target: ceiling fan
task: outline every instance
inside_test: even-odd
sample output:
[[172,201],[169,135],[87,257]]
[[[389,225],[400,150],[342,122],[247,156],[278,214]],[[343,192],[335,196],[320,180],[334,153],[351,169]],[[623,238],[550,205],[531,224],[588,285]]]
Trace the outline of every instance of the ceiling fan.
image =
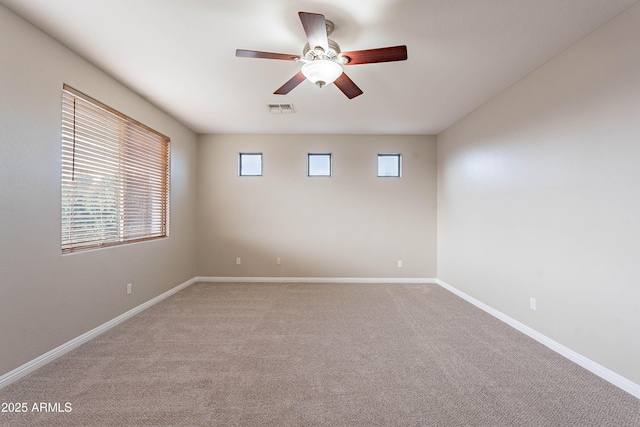
[[235,50],[237,57],[289,60],[303,63],[301,70],[282,86],[273,93],[283,95],[288,93],[306,79],[310,80],[320,88],[333,83],[350,99],[363,94],[362,90],[343,72],[342,66],[383,62],[400,61],[407,59],[407,49],[405,45],[347,52],[341,52],[339,45],[327,37],[334,31],[334,24],[321,14],[299,12],[299,16],[309,42],[304,46],[302,56],[287,54],[239,49]]

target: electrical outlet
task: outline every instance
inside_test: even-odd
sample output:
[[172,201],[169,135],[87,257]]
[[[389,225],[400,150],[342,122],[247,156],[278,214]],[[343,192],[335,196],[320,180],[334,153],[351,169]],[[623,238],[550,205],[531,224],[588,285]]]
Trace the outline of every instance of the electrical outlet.
[[398,260],[398,264],[397,264],[399,268],[403,267],[403,262],[402,260]]
[[279,257],[276,258],[276,263],[277,265],[281,265],[281,258]]
[[236,259],[236,264],[239,265],[241,264],[241,259],[242,258],[238,257]]
[[130,283],[128,284],[127,284],[126,288],[126,292],[127,294],[131,294],[132,292],[132,284]]
[[535,311],[537,309],[536,300],[535,298],[531,297],[530,300],[530,309]]

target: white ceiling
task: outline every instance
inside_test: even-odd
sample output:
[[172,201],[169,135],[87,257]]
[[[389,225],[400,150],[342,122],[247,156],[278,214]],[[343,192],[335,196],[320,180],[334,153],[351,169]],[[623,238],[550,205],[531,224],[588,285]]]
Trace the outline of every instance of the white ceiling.
[[[269,0],[0,0],[2,3],[166,111],[198,133],[286,133],[437,134],[616,15],[639,1],[633,0],[339,0],[313,1]],[[333,85],[319,89],[307,80],[285,97],[272,93],[300,70],[296,62],[234,57],[237,48],[301,55],[306,38],[296,12],[322,13],[337,26],[331,37],[346,51],[407,44],[408,61],[348,66],[344,70],[365,93],[350,101]],[[269,114],[266,103],[292,103],[297,113],[281,115]]]

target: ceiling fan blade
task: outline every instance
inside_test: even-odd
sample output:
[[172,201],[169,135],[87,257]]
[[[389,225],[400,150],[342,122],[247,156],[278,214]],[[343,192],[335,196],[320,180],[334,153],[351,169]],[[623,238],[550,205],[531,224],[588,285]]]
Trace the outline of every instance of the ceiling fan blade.
[[318,46],[322,48],[326,52],[328,52],[328,46],[326,25],[324,16],[320,14],[309,13],[305,12],[299,12],[299,16],[307,37],[309,43],[310,49],[314,49]]
[[303,81],[307,78],[302,74],[301,70],[282,86],[273,93],[276,94],[283,95],[287,94],[296,87]]
[[295,60],[300,58],[296,55],[277,53],[269,52],[253,51],[255,50],[236,49],[236,57],[257,58],[267,59],[286,60]]
[[374,63],[383,62],[402,61],[407,59],[407,47],[404,45],[398,46],[356,51],[344,52],[341,55],[350,59],[345,65],[352,65]]
[[343,72],[340,77],[337,78],[334,83],[350,100],[362,94],[363,93],[361,89]]

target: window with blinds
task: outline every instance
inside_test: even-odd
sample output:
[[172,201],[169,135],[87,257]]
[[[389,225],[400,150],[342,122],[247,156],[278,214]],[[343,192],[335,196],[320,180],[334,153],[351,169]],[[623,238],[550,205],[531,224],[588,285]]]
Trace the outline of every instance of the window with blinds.
[[62,114],[62,252],[64,253],[160,238],[168,236],[169,215],[170,159],[170,139],[163,135],[64,84],[63,91]]

